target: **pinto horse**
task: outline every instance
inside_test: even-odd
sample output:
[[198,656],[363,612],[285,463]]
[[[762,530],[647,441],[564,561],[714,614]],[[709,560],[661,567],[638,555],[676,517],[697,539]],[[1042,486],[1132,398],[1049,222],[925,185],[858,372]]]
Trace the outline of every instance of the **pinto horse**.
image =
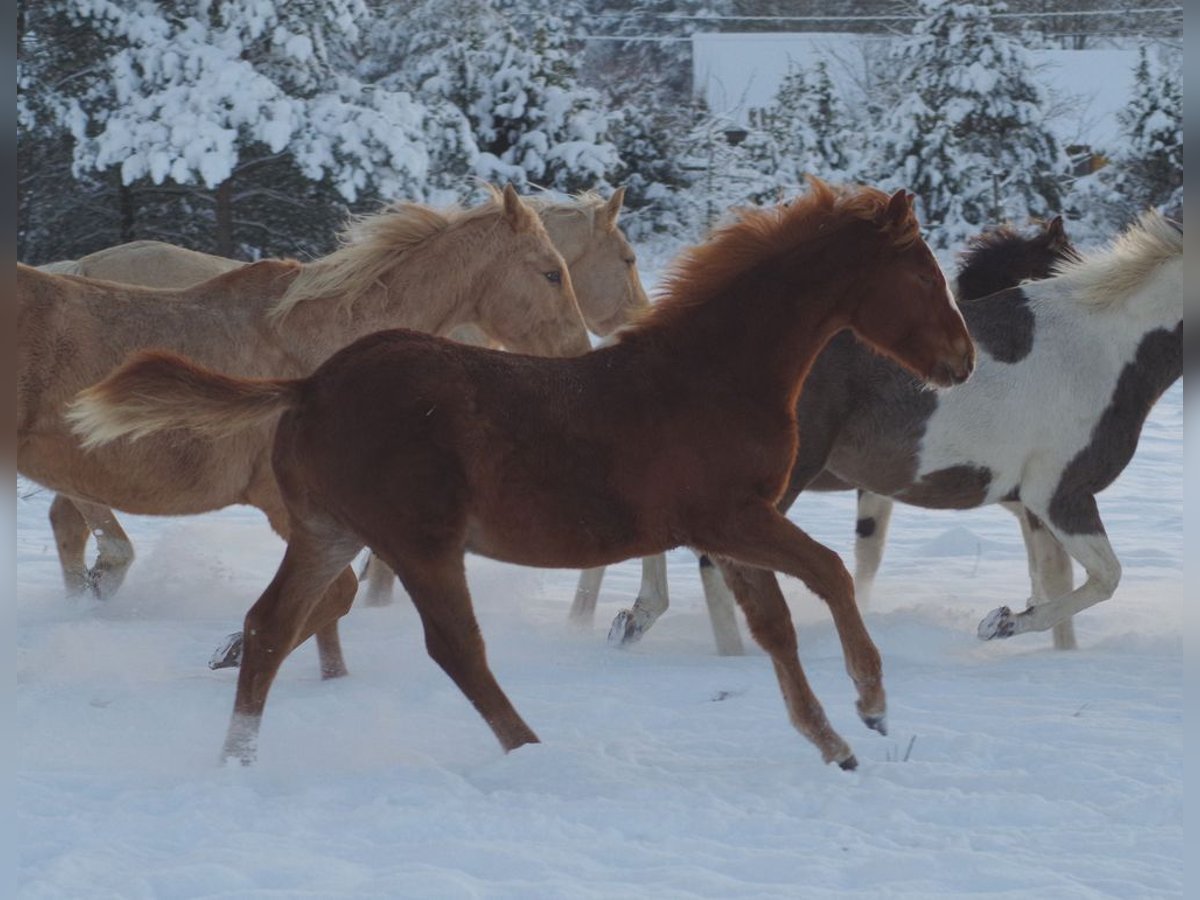
[[[1108,250],[1058,264],[1053,276],[963,305],[963,314],[980,351],[978,372],[964,388],[943,394],[926,392],[904,372],[865,351],[846,335],[835,339],[814,366],[798,409],[802,446],[779,507],[785,510],[821,471],[876,495],[927,508],[971,508],[997,502],[1020,515],[1033,590],[1022,612],[1003,607],[990,613],[977,627],[980,639],[1006,638],[1023,632],[1053,630],[1056,648],[1074,646],[1071,616],[1113,596],[1122,571],[1100,518],[1096,496],[1119,476],[1134,454],[1145,419],[1156,401],[1183,374],[1182,228],[1152,210],[1120,236]],[[726,622],[734,619],[727,583],[745,607],[744,594],[779,591],[772,575],[723,565],[725,579],[705,578],[706,600]],[[1072,558],[1083,567],[1087,578],[1077,589],[1073,586]]]
[[[1048,278],[1056,264],[1080,258],[1066,235],[1061,217],[1055,217],[1028,235],[1003,224],[973,237],[959,257],[955,294],[960,302],[970,302],[1030,279]],[[893,499],[859,489],[854,582],[859,606],[865,605],[879,567],[893,503]],[[609,631],[609,642],[621,647],[637,642],[669,607],[665,556],[643,559],[641,586],[632,608],[619,611]],[[708,558],[700,557],[700,574],[719,655],[739,655],[744,651],[728,589]],[[573,623],[591,624],[605,568],[600,567],[582,571],[570,615]],[[818,398],[830,396],[820,378],[829,369],[818,364],[811,373],[797,410],[801,440],[805,440],[806,418]],[[819,491],[851,490],[855,488],[826,469],[817,475],[804,489]],[[1032,552],[1033,539],[1029,537],[1025,518],[1019,504],[1009,504],[1017,516]],[[838,353],[840,344],[824,352]],[[1065,563],[1069,577],[1069,558]]]
[[[847,328],[927,382],[946,387],[966,380],[974,365],[974,347],[940,269],[920,235],[910,195],[863,187],[836,189],[814,180],[805,196],[787,206],[750,212],[683,256],[668,284],[667,295],[612,345],[572,359],[548,359],[491,351],[399,329],[366,337],[338,353],[305,379],[231,379],[162,352],[141,354],[78,398],[70,415],[89,446],[181,427],[219,436],[278,419],[272,464],[292,523],[285,557],[273,581],[246,617],[244,654],[224,757],[252,761],[267,694],[281,662],[296,645],[347,611],[328,602],[327,588],[366,544],[396,571],[421,615],[428,652],[474,704],[506,751],[536,740],[489,670],[465,577],[466,551],[519,564],[552,567],[597,566],[682,545],[800,578],[830,606],[858,694],[857,712],[869,727],[884,731],[886,706],[880,658],[854,602],[852,581],[837,555],[814,541],[776,509],[796,452],[795,402],[812,362],[830,337]],[[747,596],[744,609],[755,637],[771,657],[792,722],[830,760],[848,769],[857,765],[849,745],[833,730],[803,674],[789,612],[781,598]],[[725,441],[712,441],[714,421]]]

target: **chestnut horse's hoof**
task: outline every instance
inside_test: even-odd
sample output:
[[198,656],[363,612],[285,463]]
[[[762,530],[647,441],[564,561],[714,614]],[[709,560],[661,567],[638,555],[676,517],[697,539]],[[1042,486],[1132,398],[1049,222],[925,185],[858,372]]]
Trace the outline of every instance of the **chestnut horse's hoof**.
[[886,736],[888,732],[887,727],[887,719],[886,714],[880,714],[878,715],[866,715],[862,716],[862,720],[866,726],[872,730],[876,731],[882,735]]
[[844,771],[852,771],[856,769],[858,765],[856,757],[852,754],[850,756],[838,762],[838,766]]
[[239,667],[242,655],[243,641],[242,632],[237,632],[229,635],[213,654],[210,659],[208,665],[210,669],[235,668]]
[[980,623],[977,629],[977,634],[980,640],[991,640],[997,638],[1007,638],[1012,636],[1015,632],[1016,621],[1009,607],[1005,606],[997,609],[988,614]]

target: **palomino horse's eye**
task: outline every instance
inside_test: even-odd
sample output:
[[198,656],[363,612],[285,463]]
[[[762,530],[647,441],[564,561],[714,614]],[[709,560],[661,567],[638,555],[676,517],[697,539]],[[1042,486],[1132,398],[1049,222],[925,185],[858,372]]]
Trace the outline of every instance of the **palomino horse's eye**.
[[560,270],[554,270],[543,273],[547,280],[552,284],[557,285],[561,285],[562,281],[562,276]]

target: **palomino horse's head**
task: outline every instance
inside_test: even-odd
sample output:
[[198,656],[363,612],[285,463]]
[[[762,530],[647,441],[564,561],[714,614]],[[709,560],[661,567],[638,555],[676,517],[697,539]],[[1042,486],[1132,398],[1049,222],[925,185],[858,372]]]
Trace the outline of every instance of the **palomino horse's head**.
[[494,262],[488,274],[489,289],[483,292],[478,307],[478,326],[491,338],[512,351],[548,356],[571,356],[587,352],[591,346],[579,309],[567,265],[547,233],[537,213],[508,184],[501,195],[505,232],[491,234]]
[[568,202],[557,202],[535,198],[534,203],[551,238],[570,268],[572,282],[581,311],[590,331],[601,336],[607,336],[630,321],[637,312],[650,305],[638,275],[635,253],[617,224],[625,192],[622,186],[606,201],[593,193],[586,193]]
[[860,274],[855,282],[859,297],[851,318],[851,327],[860,338],[931,384],[946,387],[966,381],[975,365],[974,345],[945,278],[930,249],[921,238],[912,206],[912,196],[901,189],[890,198],[875,191],[863,189],[858,196],[865,200],[877,198],[873,208],[864,218],[861,228],[865,241],[874,245],[871,255],[862,255],[875,263]]

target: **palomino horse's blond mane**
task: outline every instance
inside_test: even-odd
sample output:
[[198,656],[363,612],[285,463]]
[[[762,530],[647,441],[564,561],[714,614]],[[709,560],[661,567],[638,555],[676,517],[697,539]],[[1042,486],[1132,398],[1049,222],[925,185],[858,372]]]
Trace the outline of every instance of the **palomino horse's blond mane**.
[[1129,299],[1160,266],[1183,253],[1183,234],[1181,228],[1152,208],[1143,213],[1139,219],[1101,251],[1087,254],[1077,261],[1065,261],[1055,268],[1055,273],[1069,289],[1079,303],[1104,308],[1113,307]]
[[375,213],[352,218],[339,236],[340,248],[305,266],[270,312],[271,317],[277,320],[287,316],[300,302],[338,296],[343,309],[348,309],[371,289],[381,283],[388,271],[403,261],[404,255],[433,236],[486,217],[502,215],[504,209],[501,192],[493,189],[488,199],[478,206],[435,209],[419,203],[396,202]]

